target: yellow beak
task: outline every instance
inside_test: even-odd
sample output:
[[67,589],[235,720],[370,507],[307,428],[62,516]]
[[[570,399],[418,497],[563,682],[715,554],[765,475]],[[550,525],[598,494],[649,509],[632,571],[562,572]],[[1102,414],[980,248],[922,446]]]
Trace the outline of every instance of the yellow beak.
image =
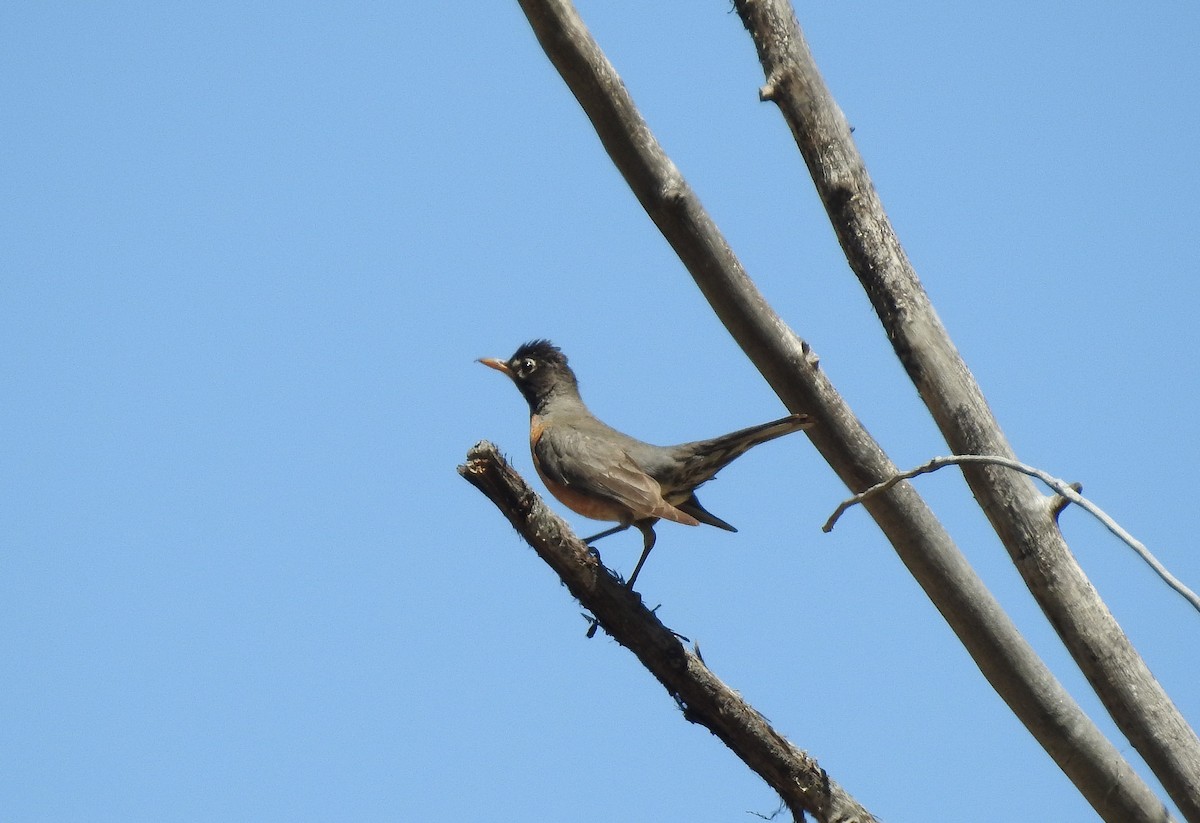
[[513,374],[506,362],[495,358],[481,358],[476,361],[503,373],[512,379]]

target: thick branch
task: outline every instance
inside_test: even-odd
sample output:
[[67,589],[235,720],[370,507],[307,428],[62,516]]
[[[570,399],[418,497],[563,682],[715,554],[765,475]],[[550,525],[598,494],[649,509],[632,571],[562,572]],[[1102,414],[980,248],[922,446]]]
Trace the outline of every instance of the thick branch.
[[[897,470],[821,372],[810,349],[770,308],[689,186],[657,142],[616,73],[568,1],[562,0],[519,0],[538,39],[593,124],[607,152],[653,221],[679,256],[727,329],[791,411],[812,412],[821,423],[808,434],[815,446],[853,492],[895,475]],[[864,504],[993,687],[1100,814],[1111,821],[1168,820],[1167,810],[1040,661],[912,486],[906,482]]]
[[458,472],[491,499],[545,562],[553,568],[570,591],[616,641],[632,651],[680,705],[687,720],[705,726],[778,792],[798,822],[806,811],[824,823],[870,823],[876,820],[820,768],[819,764],[776,732],[765,719],[722,681],[643,605],[640,597],[608,573],[584,543],[538,497],[489,442],[473,447]]
[[[851,137],[849,126],[822,79],[787,0],[736,0],[735,5],[756,46],[767,79],[761,95],[777,103],[796,140],[848,260],[867,293],[898,356],[955,454],[987,454],[1015,457],[978,386],[947,334],[899,243]],[[1072,556],[1042,495],[1028,478],[993,466],[964,466],[963,475],[1036,599],[1120,729],[1140,753],[1189,820],[1200,821],[1200,741],[1153,676]]]

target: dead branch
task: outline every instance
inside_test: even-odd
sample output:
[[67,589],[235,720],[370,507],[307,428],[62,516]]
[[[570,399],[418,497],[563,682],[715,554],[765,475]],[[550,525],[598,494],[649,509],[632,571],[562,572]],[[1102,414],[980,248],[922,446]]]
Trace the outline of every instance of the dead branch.
[[[769,306],[688,184],[657,141],[610,62],[590,34],[572,4],[564,0],[518,0],[539,42],[584,110],[608,154],[652,220],[680,258],[726,328],[790,410],[812,413],[820,422],[809,438],[850,489],[861,490],[898,472],[818,366],[817,356]],[[864,503],[903,561],[942,614],[991,685],[1102,817],[1113,821],[1170,819],[1165,807],[1036,655],[911,484],[902,484]]]
[[[981,391],[934,310],[893,229],[844,118],[823,81],[788,0],[735,0],[735,6],[757,49],[766,80],[760,96],[775,103],[790,128],[847,259],[873,305],[890,342],[954,454],[988,454],[1016,458]],[[1200,821],[1200,740],[1149,670],[1077,563],[1034,483],[1019,474],[984,465],[963,467],[964,477],[1025,582],[1119,728],[1139,752],[1188,819]]]
[[773,729],[764,717],[712,673],[696,653],[691,652],[643,603],[641,597],[608,572],[586,545],[574,535],[565,522],[550,510],[489,442],[479,443],[468,452],[466,463],[458,467],[459,474],[488,497],[596,620],[618,643],[632,651],[682,708],[685,718],[710,730],[778,793],[798,822],[806,812],[823,823],[872,823],[877,819],[864,809],[811,758]]

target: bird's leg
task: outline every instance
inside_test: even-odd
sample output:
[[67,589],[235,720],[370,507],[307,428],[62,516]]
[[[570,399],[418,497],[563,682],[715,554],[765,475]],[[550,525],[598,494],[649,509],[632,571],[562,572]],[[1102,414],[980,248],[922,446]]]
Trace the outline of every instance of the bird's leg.
[[633,523],[640,530],[644,538],[644,546],[643,551],[631,575],[626,584],[628,588],[632,590],[635,581],[650,552],[654,546],[656,541],[656,536],[653,530],[653,526],[657,519],[650,519]]
[[628,528],[632,524],[626,523],[606,530],[587,538],[585,538],[583,542],[589,545],[595,541],[600,539],[620,532]]

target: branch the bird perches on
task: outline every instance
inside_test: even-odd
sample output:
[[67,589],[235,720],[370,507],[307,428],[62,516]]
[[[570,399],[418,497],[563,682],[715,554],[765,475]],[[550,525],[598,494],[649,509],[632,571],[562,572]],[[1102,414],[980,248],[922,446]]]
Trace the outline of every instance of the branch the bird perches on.
[[489,442],[483,441],[469,450],[466,463],[458,467],[458,473],[488,497],[612,638],[630,650],[670,694],[682,710],[685,718],[710,730],[778,793],[796,820],[802,820],[807,812],[819,821],[850,821],[872,823],[877,819],[861,806],[810,757],[772,728],[765,718],[712,672],[696,652],[685,647],[677,634],[662,624],[654,611],[646,607],[640,595],[604,569],[595,555],[542,500]]

